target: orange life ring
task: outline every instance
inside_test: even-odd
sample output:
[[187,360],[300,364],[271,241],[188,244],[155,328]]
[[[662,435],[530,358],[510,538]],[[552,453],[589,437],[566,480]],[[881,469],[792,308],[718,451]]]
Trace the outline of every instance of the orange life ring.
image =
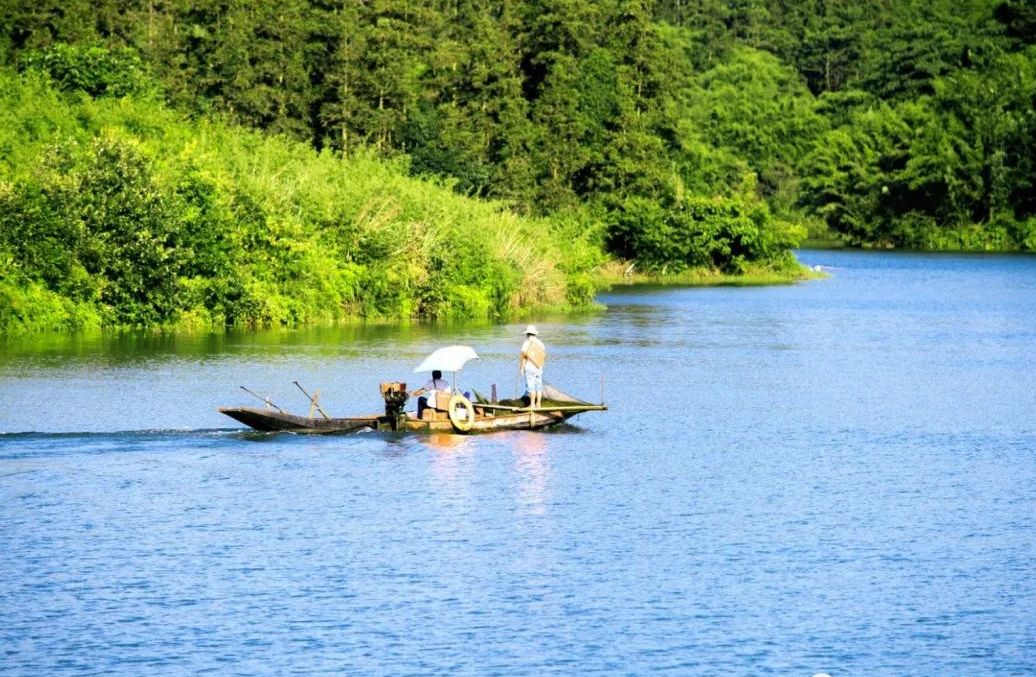
[[462,393],[455,393],[451,398],[449,402],[448,409],[449,418],[454,428],[459,432],[467,432],[471,430],[473,426],[475,417],[473,405]]

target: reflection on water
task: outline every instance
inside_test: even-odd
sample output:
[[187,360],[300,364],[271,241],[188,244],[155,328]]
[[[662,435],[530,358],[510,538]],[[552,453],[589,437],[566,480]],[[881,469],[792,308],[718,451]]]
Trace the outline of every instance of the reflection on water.
[[524,324],[365,326],[203,336],[132,335],[4,340],[0,348],[0,671],[16,674],[264,673],[675,674],[1030,674],[1036,649],[1031,609],[1036,608],[1036,388],[1036,259],[807,252],[805,262],[835,267],[833,278],[796,286],[748,289],[621,289],[604,296],[609,312],[573,318],[534,318],[550,351],[546,380],[583,399],[597,400],[606,374],[609,412],[585,414],[551,432],[424,436],[376,432],[324,437],[246,433],[215,410],[219,405],[250,404],[241,384],[298,413],[310,407],[292,381],[321,392],[321,403],[332,416],[381,411],[380,381],[414,381],[413,367],[434,348],[455,343],[474,346],[481,356],[461,372],[460,387],[511,394]]
[[533,514],[542,514],[546,513],[551,468],[549,454],[548,437],[540,433],[528,432],[518,432],[508,435],[506,442],[511,447],[519,482],[520,504],[523,510]]
[[438,432],[421,435],[419,438],[424,446],[436,452],[441,452],[436,454],[437,457],[455,452],[461,452],[466,448],[471,448],[471,438],[466,435],[452,433]]
[[420,437],[421,445],[432,452],[431,458],[434,470],[437,476],[453,480],[455,476],[457,465],[466,454],[471,451],[473,446],[471,437],[463,435],[448,433],[430,433]]
[[430,460],[434,485],[446,495],[455,498],[468,495],[470,491],[468,483],[472,481],[471,470],[472,461],[470,454],[474,446],[471,438],[467,436],[447,433],[433,433],[420,436],[420,445],[430,451]]

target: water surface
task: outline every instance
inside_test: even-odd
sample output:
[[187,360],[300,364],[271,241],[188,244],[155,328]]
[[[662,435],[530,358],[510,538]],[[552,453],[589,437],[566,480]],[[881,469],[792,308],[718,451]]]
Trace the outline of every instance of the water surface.
[[621,288],[602,297],[607,313],[575,318],[535,318],[550,352],[546,379],[585,399],[600,400],[602,373],[610,412],[586,414],[554,432],[430,438],[372,433],[330,437],[252,434],[215,412],[217,405],[250,403],[242,384],[297,412],[308,406],[291,381],[321,391],[325,408],[339,415],[377,411],[379,381],[420,379],[409,372],[427,352],[445,343],[470,343],[484,358],[463,372],[462,384],[513,395],[522,325],[352,328],[191,337],[122,337],[9,341],[0,346],[0,672],[9,674],[380,673],[559,674],[672,672],[678,674],[1032,674],[1036,664],[1036,258],[804,251],[802,260],[831,267],[832,278],[795,286],[748,289]]

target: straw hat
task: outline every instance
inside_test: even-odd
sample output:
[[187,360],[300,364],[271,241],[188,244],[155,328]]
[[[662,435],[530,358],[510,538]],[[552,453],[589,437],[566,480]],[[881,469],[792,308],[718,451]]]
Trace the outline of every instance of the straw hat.
[[525,331],[526,335],[536,335],[538,334],[537,330],[535,326],[530,324],[531,325],[528,325]]

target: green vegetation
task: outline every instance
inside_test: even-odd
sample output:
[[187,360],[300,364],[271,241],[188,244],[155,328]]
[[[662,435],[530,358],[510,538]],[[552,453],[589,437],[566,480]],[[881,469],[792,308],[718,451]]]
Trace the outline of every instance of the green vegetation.
[[692,267],[675,273],[666,269],[658,271],[638,271],[635,264],[613,261],[602,266],[598,273],[599,279],[610,286],[623,285],[638,285],[645,284],[659,286],[704,287],[726,286],[739,287],[766,286],[789,284],[809,280],[825,278],[829,275],[820,270],[798,265],[786,268],[776,268],[771,265],[752,264],[747,266],[741,273],[733,275],[708,267]]
[[356,316],[499,316],[518,308],[582,306],[593,296],[595,267],[608,258],[635,261],[637,271],[705,280],[717,275],[792,278],[800,272],[788,251],[804,238],[833,237],[853,246],[1015,250],[1036,249],[1036,10],[1025,0],[905,0],[893,3],[803,0],[597,0],[462,0],[286,0],[277,3],[201,0],[13,0],[0,9],[0,66],[7,66],[0,98],[0,329],[121,324],[292,324]]
[[464,198],[444,186],[407,177],[403,162],[386,163],[360,151],[343,161],[329,152],[318,153],[300,143],[212,121],[191,123],[150,99],[60,96],[44,77],[0,75],[0,96],[5,117],[0,133],[0,331],[111,326],[293,325],[353,317],[494,317],[513,310],[582,307],[591,303],[594,288],[589,273],[602,257],[577,224],[519,216],[497,204]]

